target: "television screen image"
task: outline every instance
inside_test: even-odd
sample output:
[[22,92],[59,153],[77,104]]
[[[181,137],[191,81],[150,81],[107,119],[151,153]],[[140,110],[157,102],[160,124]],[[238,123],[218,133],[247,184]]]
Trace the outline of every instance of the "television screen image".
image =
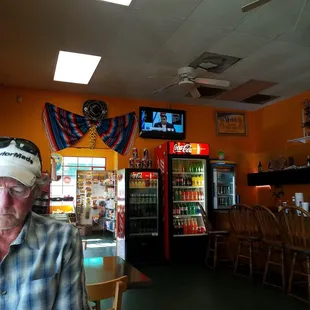
[[185,139],[185,111],[177,110],[172,110],[156,108],[144,108],[140,107],[140,136],[148,138],[171,139]]

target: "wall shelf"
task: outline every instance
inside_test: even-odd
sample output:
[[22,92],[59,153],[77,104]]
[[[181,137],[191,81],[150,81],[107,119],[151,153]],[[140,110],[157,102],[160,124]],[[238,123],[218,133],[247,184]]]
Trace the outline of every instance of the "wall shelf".
[[289,140],[286,142],[295,142],[306,143],[306,141],[310,140],[310,136],[306,136],[304,137],[298,138]]
[[302,168],[298,169],[291,169],[279,171],[274,171],[258,173],[251,173],[247,175],[248,182],[248,186],[276,185],[310,184],[310,168]]

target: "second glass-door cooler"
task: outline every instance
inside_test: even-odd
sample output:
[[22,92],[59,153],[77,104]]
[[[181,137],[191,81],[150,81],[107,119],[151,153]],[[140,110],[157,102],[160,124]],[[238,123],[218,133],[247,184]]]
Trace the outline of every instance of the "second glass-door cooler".
[[234,162],[222,161],[217,161],[213,160],[215,161],[210,161],[212,172],[213,181],[212,179],[213,189],[213,207],[216,211],[216,209],[227,209],[236,203],[236,196],[235,173],[235,168],[236,164]]
[[123,169],[118,172],[118,191],[124,199],[119,199],[118,214],[118,220],[117,227],[119,227],[117,234],[117,255],[129,262],[133,264],[150,263],[162,261],[163,255],[162,225],[161,224],[162,219],[161,212],[161,193],[162,189],[161,184],[160,170],[156,169],[135,169]]

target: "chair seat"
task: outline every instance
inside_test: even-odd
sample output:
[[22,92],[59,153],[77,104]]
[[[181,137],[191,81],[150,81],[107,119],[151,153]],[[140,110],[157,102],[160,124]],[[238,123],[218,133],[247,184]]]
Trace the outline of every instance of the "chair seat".
[[310,257],[310,249],[306,249],[301,247],[288,246],[288,249],[294,252],[303,253],[301,254],[309,255]]
[[239,240],[246,241],[260,241],[260,237],[256,236],[249,236],[241,235],[237,235],[237,237]]

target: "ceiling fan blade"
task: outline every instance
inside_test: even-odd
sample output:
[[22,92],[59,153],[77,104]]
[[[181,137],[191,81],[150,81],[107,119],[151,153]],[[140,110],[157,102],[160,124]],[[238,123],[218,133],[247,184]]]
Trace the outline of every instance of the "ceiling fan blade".
[[225,80],[221,80],[205,78],[198,78],[194,79],[194,82],[198,84],[204,85],[221,88],[228,88],[230,86],[230,82]]
[[201,97],[200,93],[197,89],[196,87],[193,87],[189,92],[193,98],[197,98]]
[[247,12],[254,9],[259,7],[271,1],[272,0],[257,0],[252,2],[248,4],[247,4],[242,7],[242,12]]
[[176,85],[179,83],[177,82],[175,82],[171,84],[163,87],[153,92],[152,91],[152,95],[157,94]]

